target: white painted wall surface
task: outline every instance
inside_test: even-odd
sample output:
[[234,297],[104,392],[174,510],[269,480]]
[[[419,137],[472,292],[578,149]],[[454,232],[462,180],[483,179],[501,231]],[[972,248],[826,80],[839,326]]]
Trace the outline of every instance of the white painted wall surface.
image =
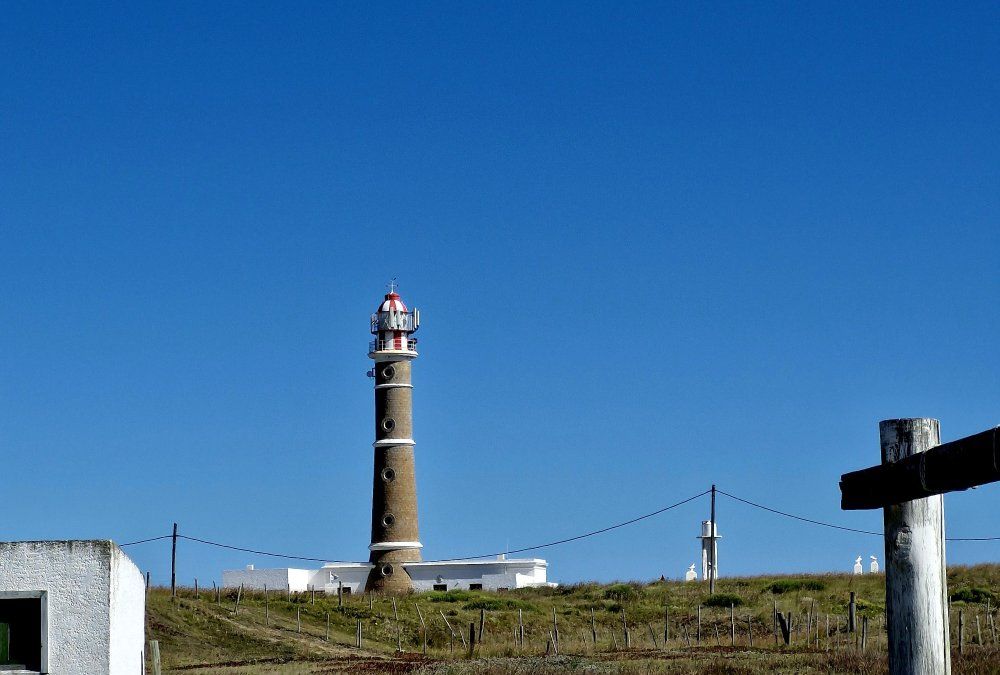
[[222,578],[222,588],[239,588],[242,584],[245,589],[260,590],[266,589],[284,592],[290,587],[291,592],[306,592],[309,588],[316,571],[292,568],[279,568],[275,569],[258,569],[224,570]]
[[[413,581],[414,591],[431,591],[436,584],[445,584],[448,589],[468,589],[471,584],[482,584],[484,590],[493,590],[555,585],[546,582],[547,562],[542,559],[509,559],[511,560],[459,561],[443,563],[411,563],[403,565]],[[307,570],[287,568],[275,569],[227,570],[223,572],[223,586],[229,588],[239,587],[241,583],[247,588],[261,590],[266,582],[268,588],[284,589],[289,583],[293,592],[304,592],[312,588],[330,594],[336,594],[339,580],[354,594],[363,593],[369,573],[373,566],[367,563],[327,564],[319,570]],[[341,579],[332,579],[330,575],[337,575]]]
[[[144,584],[138,570],[119,572],[116,583],[120,586],[118,620],[112,635],[112,560],[116,555],[128,560],[111,541],[41,541],[37,542],[0,542],[0,592],[45,591],[47,595],[48,645],[48,672],[60,675],[93,675],[97,673],[112,675],[135,675],[140,672],[142,651],[144,647]],[[122,654],[134,654],[128,663],[112,663],[112,642]],[[135,580],[141,589],[136,598]],[[120,558],[118,568],[126,567]]]
[[315,573],[310,582],[318,590],[323,590],[328,594],[337,595],[339,584],[341,581],[345,589],[350,589],[351,594],[356,594],[364,592],[369,573],[374,566],[367,563],[351,563],[347,564],[330,564],[326,565]]
[[141,673],[145,634],[145,582],[143,574],[130,558],[115,545],[111,549],[110,588],[110,625],[111,629],[110,650],[110,673],[134,674]]
[[411,563],[404,566],[413,581],[415,591],[431,591],[436,584],[445,584],[448,589],[468,589],[471,584],[482,584],[484,590],[511,589],[546,585],[547,561],[540,559],[512,559],[500,561],[458,561],[443,563]]

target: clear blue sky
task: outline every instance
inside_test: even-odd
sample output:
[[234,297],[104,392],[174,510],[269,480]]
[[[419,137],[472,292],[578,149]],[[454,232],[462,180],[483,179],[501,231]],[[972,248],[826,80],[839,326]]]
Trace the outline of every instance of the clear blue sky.
[[[1000,10],[995,3],[854,5],[807,3],[641,4],[227,3],[5,4],[0,13],[0,469],[3,483],[1,539],[111,537],[121,542],[166,533],[175,519],[186,534],[257,548],[352,560],[368,555],[373,426],[366,325],[391,276],[423,314],[415,406],[421,532],[428,558],[491,552],[572,535],[658,508],[717,484],[727,491],[782,509],[863,529],[880,529],[881,514],[839,512],[839,475],[878,462],[877,422],[888,417],[937,416],[947,441],[1000,423],[1000,198]],[[616,532],[543,552],[555,581],[678,576],[696,559],[698,521],[707,517],[708,499]],[[856,555],[881,554],[881,539],[798,524],[719,498],[722,573],[848,569]],[[949,535],[999,535],[1000,485],[946,498]],[[179,556],[181,581],[218,579],[221,568],[274,561],[183,543]],[[130,549],[138,564],[166,582],[170,548],[161,542]],[[949,545],[949,562],[968,563],[1000,558],[1000,543]]]

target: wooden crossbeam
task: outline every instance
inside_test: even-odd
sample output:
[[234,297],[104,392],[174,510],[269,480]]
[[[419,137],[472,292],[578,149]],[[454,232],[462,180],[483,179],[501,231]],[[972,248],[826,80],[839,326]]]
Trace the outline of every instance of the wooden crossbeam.
[[1000,480],[1000,426],[962,439],[945,443],[895,462],[871,467],[841,475],[842,510],[859,510],[879,508],[954,491],[960,491]]

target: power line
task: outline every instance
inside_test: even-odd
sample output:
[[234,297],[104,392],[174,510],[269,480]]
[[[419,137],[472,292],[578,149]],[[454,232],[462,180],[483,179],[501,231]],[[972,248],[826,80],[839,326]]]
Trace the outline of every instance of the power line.
[[212,546],[243,552],[259,555],[288,559],[317,562],[349,563],[358,561],[337,560],[325,558],[308,557],[268,552],[229,545],[185,535],[177,534],[178,538],[192,541]]
[[123,547],[141,544],[170,538],[173,536],[171,534],[166,535],[125,543],[118,544],[119,547]]
[[[736,496],[725,492],[721,490],[716,490],[721,494],[723,494],[739,502],[783,516],[809,523],[823,526],[846,531],[872,535],[883,536],[883,532],[875,532],[857,529],[819,521],[788,513],[759,504]],[[947,537],[945,541],[962,541],[971,542],[992,541],[1000,541],[1000,537]]]
[[497,552],[488,554],[426,561],[432,563],[447,562],[492,557],[513,553],[518,553],[550,547],[579,540],[600,534],[623,527],[660,514],[690,502],[709,493],[710,489],[678,502],[641,516],[606,527],[583,534],[552,542],[508,551]]
[[[709,493],[710,489],[683,500],[649,513],[596,530],[582,534],[555,541],[508,551],[504,551],[478,555],[425,561],[435,563],[496,557],[502,554],[519,553],[551,547],[587,538],[608,532],[655,516],[688,503]],[[287,559],[315,562],[326,562],[341,563],[358,562],[324,558],[301,556],[263,551],[244,547],[240,547],[182,534],[177,534],[178,538],[221,548],[259,555]],[[173,535],[165,535],[120,545],[126,546],[171,538]]]
[[876,532],[857,529],[824,522],[792,514],[765,506],[736,496],[728,493],[722,490],[717,490],[717,492],[738,501],[756,508],[797,520],[813,524],[840,530],[876,536],[883,536],[883,532]]
[[[484,554],[425,561],[431,563],[440,563],[496,557],[502,555],[521,553],[552,547],[584,539],[618,529],[658,515],[693,501],[711,492],[709,489],[670,505],[637,517],[582,534],[550,542],[521,548]],[[178,538],[220,548],[258,555],[278,558],[313,562],[342,563],[358,562],[271,552],[236,546],[182,534],[177,534]],[[760,504],[717,489],[718,493],[752,507],[802,522],[844,531],[875,536],[883,536],[882,532],[869,531],[825,522],[793,514]],[[949,537],[946,541],[964,541],[969,542],[1000,541],[1000,537]],[[137,545],[172,538],[171,534],[118,544],[122,547]]]

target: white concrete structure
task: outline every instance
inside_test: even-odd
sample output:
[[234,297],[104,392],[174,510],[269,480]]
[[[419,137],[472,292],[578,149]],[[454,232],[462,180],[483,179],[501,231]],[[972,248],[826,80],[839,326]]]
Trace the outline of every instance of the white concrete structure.
[[143,575],[130,559],[110,540],[96,541],[54,541],[0,542],[0,622],[9,626],[9,656],[0,669],[4,673],[51,673],[61,675],[138,675],[144,670],[145,585]]
[[[412,580],[413,591],[449,590],[456,589],[471,590],[509,590],[519,588],[557,585],[546,581],[547,563],[544,559],[507,559],[501,557],[495,560],[459,560],[444,562],[423,562],[405,563],[404,568]],[[318,570],[284,569],[257,570],[249,566],[244,570],[228,570],[223,572],[223,586],[229,588],[242,586],[261,591],[266,583],[268,589],[289,590],[293,592],[305,592],[313,589],[335,595],[342,586],[345,593],[363,593],[370,572],[375,566],[370,563],[329,563]]]
[[[697,538],[701,540],[702,545],[701,558],[701,566],[702,570],[701,575],[702,580],[709,580],[710,567],[713,559],[715,564],[714,577],[718,580],[718,541],[721,537],[718,536],[717,527],[717,523],[713,524],[707,520],[701,522],[701,533]],[[710,558],[710,550],[714,548],[713,554]]]
[[855,566],[854,564],[853,572],[855,575],[859,575],[863,574],[862,557],[858,556],[855,561]]
[[870,558],[871,562],[870,563],[870,573],[875,574],[879,573],[880,570],[878,561],[876,555],[871,555]]
[[698,575],[695,569],[697,565],[692,564],[685,574],[685,581],[689,582],[696,581],[698,577]]

